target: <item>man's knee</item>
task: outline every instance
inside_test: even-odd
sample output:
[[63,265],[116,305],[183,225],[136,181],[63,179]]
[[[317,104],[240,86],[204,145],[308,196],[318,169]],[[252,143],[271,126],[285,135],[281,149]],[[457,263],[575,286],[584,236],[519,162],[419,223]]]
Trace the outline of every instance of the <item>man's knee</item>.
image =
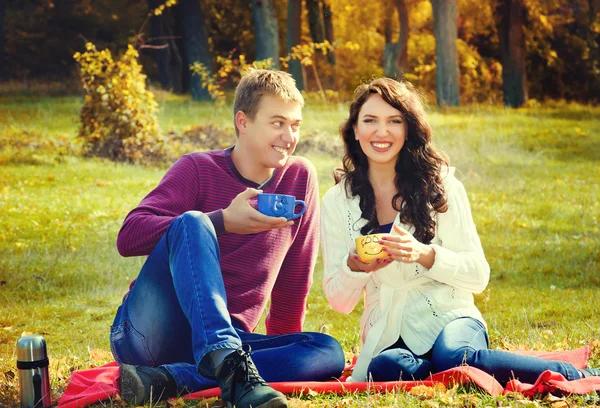
[[195,211],[191,210],[193,211],[188,211],[182,214],[179,218],[181,218],[182,222],[187,225],[193,225],[203,229],[208,229],[214,234],[215,232],[214,227],[210,218],[206,214],[199,211]]
[[312,343],[318,350],[326,354],[326,363],[331,372],[328,377],[338,377],[342,372],[345,366],[345,356],[342,348],[339,342],[331,336],[323,333],[314,332],[310,334]]
[[199,211],[187,211],[175,219],[171,226],[172,229],[180,230],[185,229],[192,229],[201,235],[199,236],[209,236],[216,237],[216,232],[210,218],[206,214]]

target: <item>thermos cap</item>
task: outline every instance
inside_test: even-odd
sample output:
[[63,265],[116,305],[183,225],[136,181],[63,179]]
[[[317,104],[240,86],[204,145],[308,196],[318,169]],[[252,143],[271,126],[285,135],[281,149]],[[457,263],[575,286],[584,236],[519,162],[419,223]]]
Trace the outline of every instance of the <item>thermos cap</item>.
[[46,359],[47,357],[46,343],[44,338],[39,335],[28,335],[20,338],[17,342],[17,361],[24,362],[29,362],[41,360]]

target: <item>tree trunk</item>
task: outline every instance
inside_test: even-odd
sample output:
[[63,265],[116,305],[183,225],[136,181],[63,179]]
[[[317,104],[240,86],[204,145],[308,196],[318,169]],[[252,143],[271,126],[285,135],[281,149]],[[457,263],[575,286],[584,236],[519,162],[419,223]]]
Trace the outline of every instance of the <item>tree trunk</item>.
[[[323,0],[323,11],[324,31],[325,39],[332,45],[334,41],[334,35],[332,19],[332,14],[331,9],[329,5],[326,0]],[[333,65],[336,65],[336,60],[334,50],[330,50],[327,55],[328,62]]]
[[189,68],[195,61],[203,64],[210,73],[214,72],[212,58],[210,51],[203,14],[198,0],[179,0],[179,7],[181,26],[183,33],[183,45],[186,56],[186,63],[184,66],[190,79],[190,87],[193,99],[201,101],[211,100],[210,95],[205,87],[202,86],[202,80],[200,76],[192,73]]
[[[398,55],[397,43],[392,42],[393,38],[392,21],[393,13],[390,11],[384,13],[384,36],[385,40],[383,60],[384,75],[389,78],[396,78],[398,70],[397,63],[397,53]],[[389,1],[386,1],[386,10],[390,10],[389,6],[391,5]]]
[[279,69],[279,49],[278,26],[275,8],[272,0],[252,0],[252,15],[255,28],[256,44],[256,60],[263,60],[271,58],[271,67]]
[[0,80],[4,79],[3,78],[5,67],[4,69],[5,64],[4,57],[4,22],[5,4],[5,0],[0,0]]
[[394,2],[396,6],[397,11],[400,25],[400,29],[399,40],[400,48],[398,54],[398,67],[403,74],[406,71],[408,62],[408,52],[409,26],[409,16],[405,1],[403,0],[395,0]]
[[457,0],[431,0],[433,10],[434,22],[434,33],[436,45],[436,86],[437,102],[438,106],[459,106],[459,75],[457,49],[456,45],[457,35]]
[[[299,45],[301,41],[301,26],[302,4],[302,0],[288,0],[286,44],[288,55],[292,54],[292,47]],[[300,90],[304,90],[304,84],[300,59],[289,59],[289,71],[296,83],[297,88]]]
[[597,17],[597,11],[596,0],[588,0],[588,4],[589,22],[590,31]]
[[315,43],[322,43],[325,38],[325,30],[323,21],[321,8],[319,0],[306,0],[306,6],[308,13],[309,27],[312,40]]
[[[407,67],[407,56],[409,32],[409,22],[407,8],[404,0],[393,0],[394,5],[398,14],[400,28],[399,33],[399,38],[397,42],[392,42],[392,18],[394,13],[391,11],[385,14],[384,31],[385,38],[384,55],[384,74],[386,77],[402,79]],[[388,9],[392,6],[388,1]]]
[[521,0],[502,0],[497,3],[498,29],[501,49],[504,104],[506,106],[516,108],[521,106],[526,102],[527,98],[526,65],[526,54],[525,41],[523,27],[525,20],[525,10]]
[[[175,34],[170,26],[172,17],[172,11],[168,8],[159,16],[152,16],[150,21],[151,39],[151,45],[164,48],[151,49],[150,52],[153,53],[157,67],[159,80],[163,88],[180,94],[184,92],[182,73],[183,66],[181,56],[175,40]],[[149,11],[152,11],[165,2],[161,0],[148,0]]]

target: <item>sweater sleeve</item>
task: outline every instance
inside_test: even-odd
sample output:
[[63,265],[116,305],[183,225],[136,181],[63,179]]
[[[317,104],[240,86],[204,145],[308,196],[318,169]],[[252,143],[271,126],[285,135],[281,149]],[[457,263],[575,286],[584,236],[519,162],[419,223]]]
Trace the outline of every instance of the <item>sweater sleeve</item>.
[[190,157],[182,156],[167,172],[158,185],[141,201],[139,205],[127,215],[117,237],[117,246],[119,253],[123,256],[131,256],[148,255],[158,242],[174,219],[182,214],[195,208],[198,191],[198,181],[196,165]]
[[467,195],[462,183],[451,175],[446,187],[448,202],[448,212],[438,214],[438,235],[442,244],[430,244],[435,251],[435,260],[433,265],[425,275],[433,279],[457,288],[475,293],[481,293],[487,286],[490,274],[490,268],[485,258],[482,246],[473,220]]
[[321,235],[322,255],[324,270],[323,288],[328,301],[335,310],[344,313],[350,313],[361,298],[364,288],[371,277],[368,273],[352,271],[347,265],[348,255],[351,248],[349,246],[351,241],[344,217],[346,213],[344,209],[341,195],[339,185],[329,190],[323,198],[321,213]]
[[319,214],[320,216],[318,181],[315,168],[310,162],[304,161],[307,172],[307,182],[303,201],[307,204],[305,213],[294,222],[299,222],[293,241],[284,259],[271,294],[271,302],[269,312],[265,322],[267,334],[284,334],[302,331],[306,309],[307,299],[313,280],[313,273],[318,253],[319,225]]

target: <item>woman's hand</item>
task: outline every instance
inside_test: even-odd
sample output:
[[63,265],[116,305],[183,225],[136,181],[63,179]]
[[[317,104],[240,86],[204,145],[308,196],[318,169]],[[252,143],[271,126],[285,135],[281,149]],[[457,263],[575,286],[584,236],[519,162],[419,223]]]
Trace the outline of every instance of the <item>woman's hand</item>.
[[384,248],[383,249],[396,261],[407,263],[412,263],[416,262],[428,269],[432,267],[435,260],[435,251],[431,247],[420,242],[413,237],[409,232],[395,224],[393,228],[400,235],[387,235],[381,238],[379,242]]
[[350,269],[357,272],[361,271],[366,273],[370,273],[389,265],[392,260],[390,256],[388,259],[376,259],[368,263],[361,262],[359,258],[355,248],[352,248],[349,253],[347,264]]

